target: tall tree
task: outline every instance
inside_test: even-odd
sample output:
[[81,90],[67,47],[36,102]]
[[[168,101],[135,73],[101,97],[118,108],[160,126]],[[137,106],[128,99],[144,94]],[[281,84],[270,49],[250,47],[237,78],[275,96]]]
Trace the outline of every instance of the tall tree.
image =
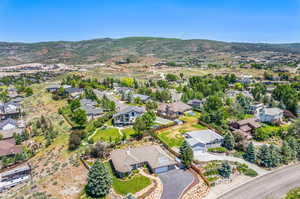
[[185,166],[189,168],[191,166],[194,156],[193,157],[193,152],[192,147],[188,144],[189,143],[185,140],[180,147],[180,155],[183,162]]
[[248,144],[246,151],[246,153],[244,157],[246,160],[252,163],[255,163],[256,161],[256,155],[255,148],[252,142],[249,143],[251,144]]
[[294,153],[290,146],[289,145],[286,141],[284,141],[282,146],[281,148],[282,162],[285,164],[287,164],[294,160]]
[[87,120],[87,116],[84,110],[81,109],[77,109],[73,114],[72,118],[74,122],[80,126],[84,126],[86,124]]
[[233,150],[235,146],[235,140],[233,135],[231,134],[233,133],[227,133],[224,137],[224,141],[223,146],[229,150]]
[[263,167],[270,168],[271,166],[271,154],[268,146],[267,145],[263,145],[263,146],[259,148],[258,157],[260,161],[260,165]]
[[274,167],[276,167],[280,165],[281,160],[280,151],[278,147],[277,147],[273,144],[271,144],[269,148],[270,150],[271,161],[271,165],[269,166]]
[[102,197],[106,196],[109,192],[112,184],[112,179],[108,170],[103,163],[98,160],[97,160],[91,168],[88,175],[88,182],[86,186],[86,192],[89,196],[94,197]]

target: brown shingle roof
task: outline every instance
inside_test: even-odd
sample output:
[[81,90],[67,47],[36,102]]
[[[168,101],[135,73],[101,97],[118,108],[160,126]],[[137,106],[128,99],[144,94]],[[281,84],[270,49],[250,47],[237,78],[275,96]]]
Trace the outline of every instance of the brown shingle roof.
[[12,139],[8,139],[2,140],[0,142],[0,156],[12,155],[13,154],[21,153],[22,151],[21,147],[16,146],[16,143],[14,138],[10,138]]

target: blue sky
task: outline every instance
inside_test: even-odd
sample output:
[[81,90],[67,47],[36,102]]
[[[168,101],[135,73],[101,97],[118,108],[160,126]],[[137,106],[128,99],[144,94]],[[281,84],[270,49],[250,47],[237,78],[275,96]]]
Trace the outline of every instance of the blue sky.
[[169,37],[187,39],[207,39],[227,41],[283,43],[294,42],[300,42],[300,0],[53,0],[52,0],[0,0],[0,41],[16,41],[29,42],[66,40],[70,41],[108,37],[117,38],[131,36],[144,36]]

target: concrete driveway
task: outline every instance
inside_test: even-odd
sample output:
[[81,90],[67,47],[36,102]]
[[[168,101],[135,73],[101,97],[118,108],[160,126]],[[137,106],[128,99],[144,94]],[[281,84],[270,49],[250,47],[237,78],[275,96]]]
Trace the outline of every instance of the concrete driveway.
[[174,169],[172,170],[158,175],[163,185],[163,192],[161,198],[162,199],[179,199],[180,196],[183,191],[193,182],[194,178],[192,174],[187,170],[178,169]]
[[223,154],[217,155],[213,154],[204,152],[194,152],[194,158],[199,161],[206,162],[216,160],[221,160],[221,161],[225,160],[234,162],[238,162],[242,164],[247,164],[249,168],[250,168],[256,171],[259,175],[263,175],[268,173],[269,171],[266,170],[254,164],[248,162],[243,159],[231,156],[221,155]]

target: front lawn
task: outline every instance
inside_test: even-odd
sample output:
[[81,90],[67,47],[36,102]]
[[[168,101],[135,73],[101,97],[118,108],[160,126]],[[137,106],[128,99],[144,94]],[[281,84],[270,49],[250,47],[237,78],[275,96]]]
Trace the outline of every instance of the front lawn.
[[121,139],[121,136],[118,129],[116,128],[109,127],[105,129],[101,129],[97,130],[97,131],[91,138],[94,142],[103,141],[109,142],[117,139]]
[[173,147],[180,147],[183,142],[184,139],[182,135],[178,134],[173,135],[173,136],[172,138],[172,133],[171,131],[167,131],[165,132],[159,133],[158,136],[159,139],[170,147],[172,148]]
[[300,197],[300,187],[293,189],[288,192],[286,197],[284,198],[287,199],[299,199]]
[[134,135],[135,134],[136,134],[135,130],[131,127],[128,128],[124,129],[121,131],[121,132],[126,135],[127,140],[128,139]]
[[145,188],[151,184],[151,180],[145,176],[144,176],[140,174],[134,174],[134,176],[130,177],[126,178],[128,179],[123,179],[116,177],[112,171],[112,170],[111,166],[109,162],[106,162],[105,165],[109,170],[109,171],[112,176],[112,180],[113,182],[112,186],[116,193],[120,194],[121,195],[125,195],[129,193],[135,194],[135,193],[140,191]]

